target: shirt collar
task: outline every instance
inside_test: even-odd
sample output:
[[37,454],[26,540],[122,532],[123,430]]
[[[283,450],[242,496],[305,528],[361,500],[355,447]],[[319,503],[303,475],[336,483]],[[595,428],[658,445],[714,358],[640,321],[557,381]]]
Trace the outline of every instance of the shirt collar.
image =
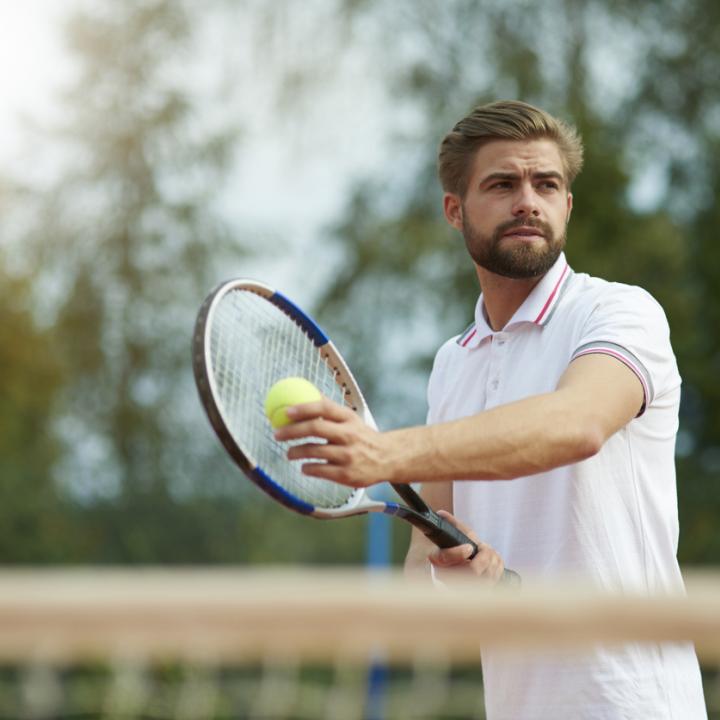
[[[547,324],[552,316],[562,294],[567,286],[567,282],[572,272],[562,252],[555,263],[530,293],[503,330],[507,329],[516,324],[528,322],[540,326]],[[483,295],[481,294],[476,305],[475,314],[475,321],[458,339],[458,344],[469,349],[476,347],[486,338],[496,333],[489,325],[486,316],[484,305]]]

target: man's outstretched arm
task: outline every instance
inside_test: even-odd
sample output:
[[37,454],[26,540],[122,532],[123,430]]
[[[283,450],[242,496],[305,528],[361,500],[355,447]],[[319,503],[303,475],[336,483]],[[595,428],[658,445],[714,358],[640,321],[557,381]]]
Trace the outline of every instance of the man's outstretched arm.
[[451,422],[380,433],[370,428],[352,411],[328,400],[297,406],[288,411],[294,422],[275,433],[279,441],[312,437],[325,441],[294,446],[288,452],[289,459],[310,459],[325,461],[306,464],[302,469],[306,474],[357,487],[383,482],[432,482],[462,479],[503,480],[534,474],[583,460],[598,452],[606,440],[636,416],[644,403],[644,388],[637,376],[624,364],[606,354],[580,356],[570,364],[553,392],[537,395]]

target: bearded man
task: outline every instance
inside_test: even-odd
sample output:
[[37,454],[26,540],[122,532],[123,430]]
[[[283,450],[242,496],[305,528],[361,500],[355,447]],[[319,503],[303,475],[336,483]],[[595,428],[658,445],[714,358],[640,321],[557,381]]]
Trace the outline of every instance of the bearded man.
[[[439,348],[428,384],[428,425],[379,433],[367,427],[348,409],[324,400],[287,411],[297,422],[277,433],[284,440],[313,436],[326,440],[292,447],[288,456],[325,461],[305,465],[305,473],[358,487],[380,482],[423,482],[423,498],[480,545],[476,556],[468,544],[441,551],[414,529],[405,564],[407,572],[422,572],[430,565],[438,581],[462,574],[497,582],[506,563],[521,574],[550,581],[570,576],[603,591],[655,594],[683,592],[683,582],[676,557],[679,531],[674,457],[681,384],[664,311],[645,290],[573,272],[563,253],[573,202],[571,186],[582,166],[583,144],[572,126],[531,105],[505,100],[473,109],[442,141],[438,157],[446,220],[462,234],[481,288],[472,325]],[[631,643],[618,647],[594,647],[588,651],[510,654],[488,649],[482,657],[488,720],[698,720],[707,718],[697,660],[690,644]]]

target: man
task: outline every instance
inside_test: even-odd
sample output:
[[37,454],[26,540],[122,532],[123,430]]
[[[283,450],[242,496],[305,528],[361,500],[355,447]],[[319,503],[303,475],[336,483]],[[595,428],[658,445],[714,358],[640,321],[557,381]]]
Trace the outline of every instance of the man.
[[[582,166],[582,144],[573,128],[524,102],[500,102],[476,108],[443,139],[438,159],[446,220],[463,235],[481,287],[473,324],[439,350],[428,387],[429,425],[379,434],[364,426],[351,411],[326,401],[296,407],[289,411],[296,423],[277,433],[283,439],[317,436],[327,442],[292,447],[288,457],[325,460],[304,466],[305,473],[359,487],[383,480],[423,483],[423,496],[476,541],[480,534],[489,541],[471,561],[469,545],[440,551],[414,531],[405,565],[409,572],[432,564],[440,576],[461,572],[498,579],[504,562],[519,572],[550,579],[569,574],[602,589],[658,593],[683,591],[683,584],[676,558],[678,532],[674,453],[681,385],[663,311],[645,291],[572,272],[562,254],[573,201],[570,185]],[[485,651],[483,661],[488,718],[513,720],[577,718],[689,719],[706,718],[697,661],[690,645],[629,645],[618,649],[596,648],[582,654],[536,653],[519,659]]]

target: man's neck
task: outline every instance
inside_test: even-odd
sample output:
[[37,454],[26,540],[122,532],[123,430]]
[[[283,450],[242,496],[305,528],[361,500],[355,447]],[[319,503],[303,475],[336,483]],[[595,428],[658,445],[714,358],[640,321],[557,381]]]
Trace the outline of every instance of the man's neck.
[[534,288],[541,280],[542,276],[526,279],[511,279],[490,272],[476,265],[476,270],[482,291],[484,305],[490,327],[495,331],[499,331],[503,329]]

